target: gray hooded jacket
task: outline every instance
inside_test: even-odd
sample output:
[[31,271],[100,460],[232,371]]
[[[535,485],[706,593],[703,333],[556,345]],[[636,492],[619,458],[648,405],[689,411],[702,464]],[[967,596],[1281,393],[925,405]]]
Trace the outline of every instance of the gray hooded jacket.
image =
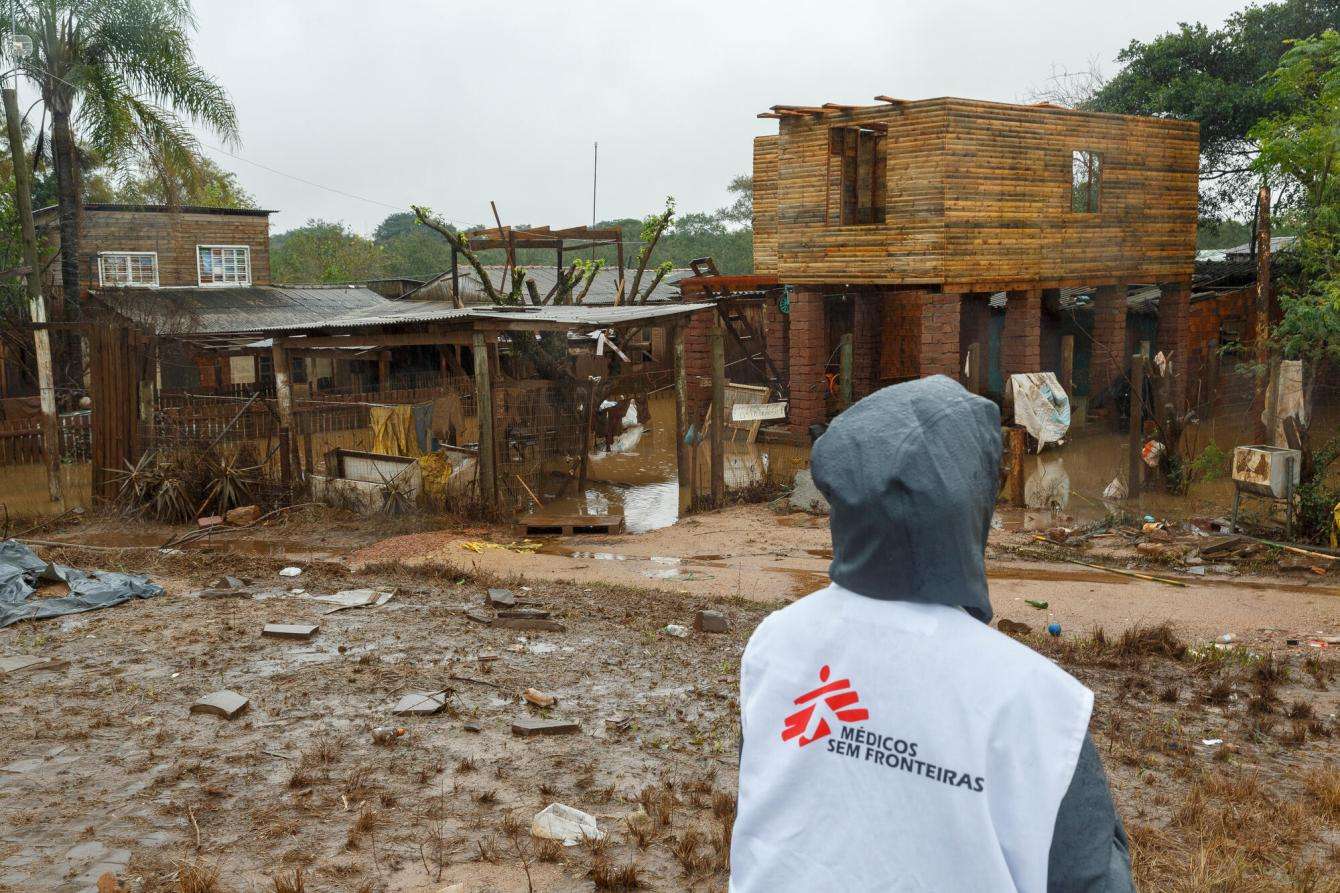
[[[958,606],[986,624],[992,617],[985,568],[985,549],[999,486],[1001,443],[999,410],[994,403],[974,395],[947,377],[936,376],[886,388],[866,397],[842,413],[814,445],[810,462],[815,483],[830,503],[833,550],[830,578],[847,590],[877,599],[901,600]],[[1132,891],[1127,840],[1112,803],[1107,781],[1091,739],[1087,735],[1073,777],[1058,812],[1049,862],[1050,891]]]

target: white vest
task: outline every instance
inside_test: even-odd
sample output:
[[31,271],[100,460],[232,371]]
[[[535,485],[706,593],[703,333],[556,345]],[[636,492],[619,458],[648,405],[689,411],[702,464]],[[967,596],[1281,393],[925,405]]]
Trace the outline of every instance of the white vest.
[[1075,768],[1092,710],[1092,693],[1050,661],[954,607],[879,600],[855,594],[833,584],[764,619],[751,638],[741,664],[742,751],[738,806],[731,853],[731,893],[778,893],[782,891],[1014,891],[1044,893],[1055,818]]

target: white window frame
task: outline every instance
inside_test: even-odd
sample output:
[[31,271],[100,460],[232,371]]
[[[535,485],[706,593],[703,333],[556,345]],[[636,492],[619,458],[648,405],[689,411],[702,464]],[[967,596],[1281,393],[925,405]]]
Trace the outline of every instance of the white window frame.
[[[100,287],[141,287],[154,288],[159,287],[159,267],[157,251],[105,251],[98,253],[98,274]],[[104,260],[111,257],[127,258],[127,277],[130,275],[129,257],[148,257],[152,259],[153,269],[153,282],[137,282],[129,280],[122,282],[108,282],[105,274]]]
[[[198,244],[195,251],[197,264],[197,281],[201,287],[224,287],[249,286],[252,281],[252,276],[249,245]],[[207,282],[203,280],[203,267],[201,263],[200,253],[202,249],[212,251],[241,250],[245,259],[245,277],[237,280],[212,280]]]

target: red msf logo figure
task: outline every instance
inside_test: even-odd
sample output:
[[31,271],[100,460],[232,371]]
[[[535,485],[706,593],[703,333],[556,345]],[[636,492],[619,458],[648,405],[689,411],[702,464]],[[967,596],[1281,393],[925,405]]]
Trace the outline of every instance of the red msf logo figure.
[[[799,737],[798,746],[802,747],[831,734],[831,727],[825,713],[840,721],[848,723],[863,721],[870,717],[866,708],[858,707],[859,695],[852,687],[849,679],[840,679],[829,683],[830,669],[826,664],[819,672],[819,678],[823,685],[797,698],[794,703],[801,708],[785,718],[782,739],[786,741]],[[808,734],[817,709],[823,707],[812,731]]]

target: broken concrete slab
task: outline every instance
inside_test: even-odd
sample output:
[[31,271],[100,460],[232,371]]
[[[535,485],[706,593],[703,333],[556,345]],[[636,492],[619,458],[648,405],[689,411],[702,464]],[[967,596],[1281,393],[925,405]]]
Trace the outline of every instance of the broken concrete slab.
[[254,597],[254,593],[245,589],[219,588],[210,588],[199,590],[193,593],[196,597],[205,599],[222,598],[243,598],[250,599]]
[[699,610],[695,617],[695,629],[702,632],[717,633],[724,633],[729,631],[729,623],[727,617],[721,612],[710,610]]
[[231,690],[221,690],[210,694],[196,701],[190,708],[190,714],[208,714],[231,720],[244,711],[249,704],[249,699]]
[[385,605],[394,595],[396,590],[377,590],[366,588],[343,590],[333,594],[316,596],[305,595],[301,597],[337,606],[323,613],[330,614],[349,609]]
[[510,590],[502,588],[491,588],[487,590],[486,603],[495,607],[512,607],[517,604],[517,600],[514,594]]
[[442,692],[418,692],[405,695],[401,698],[392,712],[396,715],[433,715],[444,709],[446,702],[446,694]]
[[27,669],[39,664],[45,663],[47,659],[42,657],[26,655],[0,657],[0,674],[6,674]]
[[552,616],[552,612],[547,610],[532,608],[521,608],[509,610],[500,610],[495,613],[498,619],[550,619]]
[[209,585],[211,589],[226,590],[239,590],[245,588],[245,584],[242,579],[229,575],[225,575],[211,581]]
[[536,618],[499,618],[492,624],[498,627],[517,630],[549,631],[556,632],[566,631],[566,626],[556,620]]
[[523,690],[522,697],[528,702],[539,707],[551,707],[558,701],[554,695],[546,693],[532,687]]
[[265,625],[261,632],[262,636],[275,638],[301,640],[308,640],[319,630],[319,626],[315,624],[291,624],[271,623]]
[[539,735],[550,735],[573,734],[580,731],[580,726],[574,721],[523,717],[514,720],[511,726],[512,733],[517,736],[524,737]]
[[476,722],[465,722],[462,727],[465,732],[478,733],[482,732],[482,726]]

